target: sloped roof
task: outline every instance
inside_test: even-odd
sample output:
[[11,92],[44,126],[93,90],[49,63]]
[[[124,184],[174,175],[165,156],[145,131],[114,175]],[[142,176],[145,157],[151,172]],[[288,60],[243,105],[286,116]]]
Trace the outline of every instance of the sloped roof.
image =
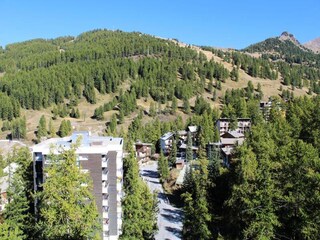
[[[182,149],[187,149],[187,144],[184,143],[180,145],[179,148]],[[198,150],[198,147],[192,146],[191,149],[194,150]]]
[[163,140],[167,140],[173,136],[173,133],[172,132],[168,132],[164,134],[161,138]]
[[236,144],[240,145],[243,144],[244,140],[244,138],[221,138],[220,140],[223,146],[224,145],[238,145]]
[[231,155],[234,148],[232,147],[225,147],[221,149],[225,155]]
[[229,131],[225,133],[222,135],[221,134],[221,139],[222,137],[223,139],[225,135],[226,137],[224,138],[227,138],[229,138],[226,136],[232,136],[230,137],[237,138],[244,138],[244,134],[234,130],[233,131]]
[[198,132],[197,131],[198,127],[196,126],[188,126],[189,131],[192,133]]

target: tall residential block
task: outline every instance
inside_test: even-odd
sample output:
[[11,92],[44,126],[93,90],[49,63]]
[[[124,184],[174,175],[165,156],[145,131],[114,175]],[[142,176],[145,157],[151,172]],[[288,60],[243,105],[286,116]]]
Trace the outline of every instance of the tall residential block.
[[69,137],[49,139],[38,144],[32,148],[34,163],[34,187],[35,191],[41,191],[45,178],[44,169],[49,163],[48,158],[52,150],[52,146],[65,149],[70,149],[71,144],[75,144],[79,138],[80,143],[76,150],[77,158],[77,164],[82,167],[83,171],[87,171],[92,179],[93,185],[93,193],[102,222],[101,222],[103,231],[101,234],[103,240],[111,240],[118,239],[121,233],[122,221],[122,214],[121,199],[123,194],[122,190],[123,176],[123,138],[91,136],[90,132],[82,132],[75,132]]

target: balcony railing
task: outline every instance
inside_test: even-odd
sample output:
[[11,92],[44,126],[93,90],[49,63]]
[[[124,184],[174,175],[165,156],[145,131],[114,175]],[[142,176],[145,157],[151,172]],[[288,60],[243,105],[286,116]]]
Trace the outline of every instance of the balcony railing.
[[108,165],[108,161],[109,159],[105,156],[103,157],[102,158],[102,167],[107,167]]
[[102,180],[104,181],[108,180],[108,173],[102,173]]
[[109,182],[107,181],[103,181],[102,184],[102,193],[107,194],[108,194],[108,188]]
[[103,230],[104,232],[108,232],[109,230],[109,225],[107,224],[103,224]]

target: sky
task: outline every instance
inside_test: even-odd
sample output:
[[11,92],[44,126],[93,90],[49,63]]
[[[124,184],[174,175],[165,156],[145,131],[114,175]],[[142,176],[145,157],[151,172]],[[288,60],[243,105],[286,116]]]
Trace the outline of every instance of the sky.
[[197,45],[241,49],[249,45],[271,37],[279,36],[284,30],[293,34],[302,43],[320,37],[320,0],[233,0],[157,0],[120,0],[116,1],[100,0],[0,0],[0,46],[4,47],[8,44],[38,38],[48,39],[63,36],[76,36],[85,31],[103,28],[113,30],[119,29],[125,31],[136,31],[166,38],[175,38],[185,43]]

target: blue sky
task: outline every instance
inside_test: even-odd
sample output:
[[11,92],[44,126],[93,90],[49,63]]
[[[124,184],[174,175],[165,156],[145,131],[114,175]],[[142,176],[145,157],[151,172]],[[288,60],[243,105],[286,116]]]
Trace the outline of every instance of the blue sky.
[[0,46],[4,46],[10,43],[18,42],[35,38],[52,38],[69,35],[75,36],[85,31],[99,28],[118,29],[125,31],[137,31],[167,38],[175,38],[190,44],[220,47],[244,48],[250,44],[261,41],[267,38],[280,35],[284,30],[294,34],[301,43],[320,37],[320,0],[314,0],[244,0],[240,1],[236,0],[195,0],[161,0],[157,1],[151,0],[112,1],[106,0],[57,0],[53,1],[29,0],[0,0],[0,7],[1,11],[0,18]]

